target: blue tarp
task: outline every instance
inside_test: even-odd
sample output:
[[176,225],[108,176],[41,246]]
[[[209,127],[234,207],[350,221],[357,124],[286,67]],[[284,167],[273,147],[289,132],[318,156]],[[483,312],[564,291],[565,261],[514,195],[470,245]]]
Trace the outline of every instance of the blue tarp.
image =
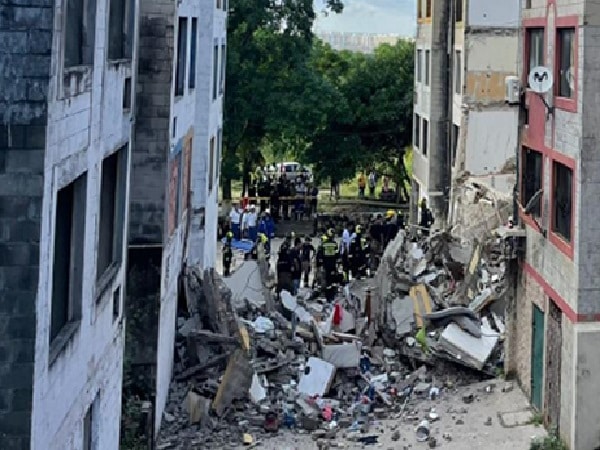
[[[246,252],[246,253],[251,252],[253,245],[251,241],[246,239],[240,240],[233,239],[231,245],[233,250],[240,250]],[[226,238],[223,238],[222,241],[223,244],[226,244]]]

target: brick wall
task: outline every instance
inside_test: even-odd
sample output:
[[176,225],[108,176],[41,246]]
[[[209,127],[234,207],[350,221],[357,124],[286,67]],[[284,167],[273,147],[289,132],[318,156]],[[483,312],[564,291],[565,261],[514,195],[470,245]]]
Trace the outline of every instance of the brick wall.
[[165,219],[165,201],[167,161],[170,139],[170,126],[171,83],[173,71],[174,22],[175,4],[168,1],[140,0],[139,35],[139,56],[136,93],[136,122],[132,161],[130,223],[130,244],[149,243],[162,243]]
[[8,0],[0,9],[0,124],[0,449],[8,450],[29,448],[31,421],[35,332],[35,303],[37,297],[45,141],[46,137],[48,80],[50,72],[50,49],[53,14],[51,0]]

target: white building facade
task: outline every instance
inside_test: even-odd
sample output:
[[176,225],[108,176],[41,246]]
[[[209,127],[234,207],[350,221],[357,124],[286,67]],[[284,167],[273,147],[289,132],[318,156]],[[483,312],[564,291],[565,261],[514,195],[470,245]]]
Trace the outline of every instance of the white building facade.
[[119,438],[124,331],[122,308],[126,252],[126,232],[128,216],[130,151],[133,105],[131,86],[135,83],[135,0],[84,0],[65,3],[56,1],[51,7],[53,19],[50,72],[47,94],[47,127],[43,171],[44,175],[39,256],[39,278],[36,312],[33,394],[31,417],[31,448],[37,450],[94,449],[117,449]]

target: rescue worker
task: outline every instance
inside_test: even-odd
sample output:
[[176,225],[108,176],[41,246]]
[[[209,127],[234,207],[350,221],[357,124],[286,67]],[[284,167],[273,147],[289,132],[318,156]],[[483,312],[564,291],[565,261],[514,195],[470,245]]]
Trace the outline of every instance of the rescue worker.
[[433,215],[430,209],[428,208],[426,199],[424,197],[421,202],[421,219],[419,224],[421,228],[423,235],[428,236],[432,225],[434,221]]
[[292,294],[295,295],[297,294],[300,286],[302,275],[302,267],[301,252],[302,242],[300,238],[294,238],[294,245],[289,251],[291,266],[291,273],[293,288]]
[[312,244],[310,237],[306,236],[303,244],[301,253],[302,259],[302,271],[304,283],[304,287],[308,287],[309,281],[309,277],[311,269],[311,265],[312,257],[315,252],[315,248]]
[[223,250],[222,260],[223,264],[224,276],[227,277],[230,275],[230,272],[233,255],[232,246],[233,233],[230,231],[226,233],[226,237],[225,244]]
[[395,214],[393,210],[389,210],[386,214],[386,222],[384,226],[385,241],[385,245],[392,241],[396,236],[397,232],[397,228],[395,218]]
[[323,247],[323,267],[325,274],[325,285],[326,293],[331,291],[336,280],[337,275],[338,247],[335,241],[329,238],[324,242]]
[[396,226],[398,231],[406,229],[405,228],[405,221],[403,212],[400,210],[398,210],[396,216]]
[[289,252],[289,246],[285,246],[285,241],[280,248],[280,249],[276,266],[277,278],[277,293],[280,294],[282,290],[286,290],[292,293],[293,291],[293,287],[291,269],[291,264]]
[[351,240],[350,247],[349,255],[350,263],[350,269],[353,278],[357,279],[361,278],[362,267],[364,264],[364,257],[362,245],[362,227],[359,225],[357,225],[354,233]]
[[324,262],[324,244],[327,240],[327,236],[323,235],[315,253],[315,267],[316,271],[315,276],[313,280],[312,288],[314,289],[318,283],[321,288],[324,282],[323,268]]

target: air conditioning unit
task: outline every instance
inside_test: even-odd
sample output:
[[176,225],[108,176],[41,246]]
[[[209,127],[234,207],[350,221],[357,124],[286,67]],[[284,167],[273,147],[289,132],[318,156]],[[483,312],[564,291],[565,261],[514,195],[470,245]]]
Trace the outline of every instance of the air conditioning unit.
[[515,76],[507,76],[505,79],[505,102],[509,104],[520,104],[520,85],[519,78]]

